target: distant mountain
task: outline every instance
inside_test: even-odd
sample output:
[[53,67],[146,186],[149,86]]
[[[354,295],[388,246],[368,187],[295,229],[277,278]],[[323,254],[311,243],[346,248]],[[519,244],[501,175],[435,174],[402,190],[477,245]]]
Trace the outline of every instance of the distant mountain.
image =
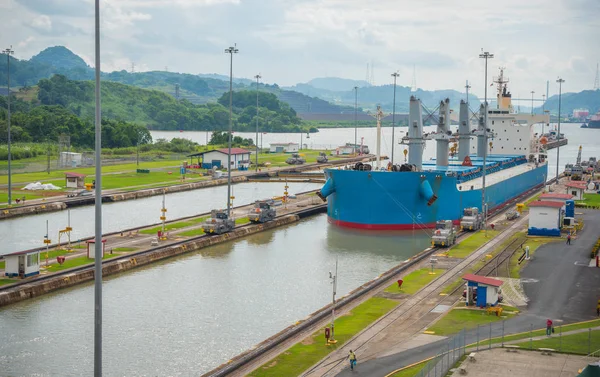
[[29,61],[32,63],[40,63],[49,65],[61,69],[91,69],[85,62],[83,59],[64,46],[56,46],[52,47],[49,47],[32,57]]
[[368,82],[361,80],[356,80],[334,77],[326,77],[324,78],[315,78],[309,81],[307,84],[317,89],[323,89],[331,91],[348,91],[353,90],[354,87],[359,87],[359,88],[372,86]]
[[[590,114],[594,114],[600,110],[600,90],[586,90],[576,93],[563,93],[561,100],[561,114],[566,117],[572,115],[574,109],[579,108],[587,108],[590,112]],[[549,110],[552,114],[557,115],[558,111],[559,95],[554,95],[549,98],[544,105],[544,109]],[[536,108],[537,113],[541,111],[542,107]]]

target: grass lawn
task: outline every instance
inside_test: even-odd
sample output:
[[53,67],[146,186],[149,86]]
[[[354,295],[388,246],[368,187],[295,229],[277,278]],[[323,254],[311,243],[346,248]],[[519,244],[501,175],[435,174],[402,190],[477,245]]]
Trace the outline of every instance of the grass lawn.
[[[562,333],[575,330],[582,329],[590,328],[600,326],[600,319],[588,321],[575,323],[562,326]],[[504,338],[504,342],[523,339],[530,339],[530,332],[518,333],[520,334],[506,335]],[[534,337],[544,335],[546,331],[544,327],[543,329],[538,329],[531,332],[531,336]],[[492,338],[492,344],[500,343],[502,342],[502,338]],[[560,330],[558,325],[554,328],[557,334]]]
[[196,229],[194,229],[187,231],[179,233],[178,232],[178,236],[192,237],[199,236],[205,234],[203,230],[204,229],[198,228]]
[[[66,269],[84,265],[89,264],[94,262],[94,259],[90,258],[87,258],[87,256],[82,256],[73,258],[66,259],[62,266],[57,263],[50,264],[46,271],[53,272],[64,270]],[[104,259],[108,259],[119,256],[119,254],[105,254]]]
[[[192,219],[184,221],[169,224],[165,224],[165,231],[175,230],[192,226],[196,225],[204,221],[210,217],[201,217],[203,218]],[[157,232],[162,230],[162,225],[161,225],[148,229],[140,230],[140,233],[145,234],[157,234]]]
[[[199,175],[191,176],[190,174],[186,175],[186,179],[182,182],[178,171],[173,169],[169,175],[167,171],[153,171],[149,173],[141,173],[129,172],[125,173],[104,175],[102,178],[102,186],[103,190],[112,189],[116,189],[126,187],[146,185],[156,185],[169,183],[174,184],[189,182],[195,182],[208,179],[208,177],[203,177]],[[85,182],[92,182],[93,177],[88,177]]]
[[249,375],[254,377],[277,376],[298,376],[312,365],[327,355],[332,351],[340,347],[357,333],[376,320],[394,308],[399,303],[396,301],[377,297],[373,297],[358,306],[346,315],[340,317],[336,320],[335,327],[335,337],[338,341],[336,345],[325,346],[324,330],[320,330],[301,342],[296,344],[280,355],[257,369]]
[[128,252],[137,250],[137,248],[129,247],[120,247],[112,249],[117,252]]
[[[524,251],[526,246],[529,246],[530,250],[530,257],[534,255],[535,252],[540,246],[550,242],[554,242],[561,241],[561,239],[546,237],[540,237],[526,238],[525,233],[519,232],[513,237],[520,237],[527,240],[523,246],[523,251]],[[517,251],[511,256],[510,261],[510,278],[520,278],[520,270],[529,262],[523,261],[519,266],[518,260],[523,253],[522,251]]]
[[399,290],[396,282],[385,289],[385,292],[394,293],[398,293],[413,294],[420,290],[421,288],[429,283],[441,275],[445,270],[441,269],[434,269],[434,274],[430,274],[432,269],[428,268],[424,268],[412,272],[402,278],[403,282],[401,290],[400,288]]
[[0,264],[0,269],[4,269],[5,267],[5,261],[1,261]]
[[[534,341],[532,343],[532,348],[551,348],[561,352],[585,355],[600,349],[600,330],[595,330],[591,332],[591,340],[588,331],[580,333],[568,335],[563,335],[561,340],[556,333],[551,337],[547,339]],[[529,343],[525,342],[524,347],[529,347]]]
[[595,206],[600,206],[600,194],[594,193],[585,193],[583,194],[584,200],[575,202],[578,204],[581,204]]
[[[515,315],[504,312],[503,311],[502,318],[492,314],[487,314],[486,310],[478,309],[452,309],[443,317],[427,330],[432,331],[437,335],[448,335],[457,333],[464,329],[468,329],[473,328],[479,325],[487,324],[491,322],[496,322],[506,318],[510,318]],[[504,306],[505,310],[512,311],[517,309],[511,307]]]
[[0,286],[15,283],[19,281],[19,279],[12,279],[4,278],[0,278]]
[[463,258],[467,256],[487,242],[496,236],[500,232],[493,230],[487,230],[487,236],[485,231],[480,231],[476,232],[470,236],[454,246],[449,250],[449,256],[457,258]]
[[411,366],[395,373],[390,376],[391,377],[413,377],[417,376],[420,371],[426,366],[427,362],[421,362],[421,363]]
[[[22,183],[41,182],[43,183],[59,181],[64,186],[65,179],[64,172],[75,172],[89,175],[90,183],[95,173],[95,167],[86,167],[84,168],[70,168],[62,170],[57,170],[51,171],[49,175],[47,172],[24,173],[12,174],[12,184]],[[181,165],[182,161],[178,160],[161,160],[157,161],[145,162],[140,161],[139,169],[152,169],[173,167],[173,174],[178,174],[177,167]],[[104,176],[108,173],[131,172],[135,172],[137,168],[136,162],[123,164],[108,165],[102,166],[102,172]],[[8,184],[8,176],[3,174],[0,178],[0,184]]]

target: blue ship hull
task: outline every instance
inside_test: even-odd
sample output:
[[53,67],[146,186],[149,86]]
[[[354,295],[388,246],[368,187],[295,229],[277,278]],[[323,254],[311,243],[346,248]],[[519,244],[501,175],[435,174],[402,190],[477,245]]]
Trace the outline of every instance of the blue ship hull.
[[[405,172],[340,170],[326,169],[327,181],[320,193],[323,197],[327,197],[329,221],[337,225],[354,228],[387,230],[400,229],[433,228],[437,220],[452,220],[456,223],[461,219],[464,207],[476,207],[481,209],[482,195],[481,189],[471,189],[466,181],[462,186],[458,183],[460,178],[449,176],[438,171]],[[545,184],[547,175],[547,163],[534,168],[491,185],[486,185],[486,203],[490,212],[531,190],[539,188]]]

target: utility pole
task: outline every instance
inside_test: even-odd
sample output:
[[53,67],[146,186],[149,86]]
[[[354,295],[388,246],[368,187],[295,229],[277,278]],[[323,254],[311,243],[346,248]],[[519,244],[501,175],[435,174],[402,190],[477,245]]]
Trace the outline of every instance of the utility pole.
[[234,44],[234,47],[230,47],[225,49],[225,53],[230,53],[230,86],[229,121],[228,148],[228,168],[227,166],[228,174],[228,185],[227,212],[228,218],[230,218],[231,202],[231,155],[232,133],[232,74],[233,54],[237,53],[240,51],[236,48],[236,44]]
[[[546,95],[544,94],[542,94],[543,103],[542,104],[542,115],[546,113],[545,107]],[[544,125],[542,122],[542,128],[541,135],[545,134],[544,133]]]
[[95,249],[94,273],[95,289],[94,344],[94,377],[102,377],[102,255],[102,210],[101,205],[102,201],[101,192],[102,183],[101,168],[101,102],[100,79],[101,68],[100,65],[100,0],[95,0],[95,161]]
[[356,86],[354,87],[355,95],[355,112],[354,116],[355,130],[355,141],[353,150],[355,155],[356,155],[357,139],[357,96],[358,86]]
[[483,168],[482,181],[482,211],[484,215],[484,229],[487,230],[487,208],[485,198],[485,193],[487,158],[487,140],[488,120],[487,122],[488,114],[487,89],[487,75],[488,59],[494,58],[494,55],[487,52],[483,52],[482,48],[482,52],[478,57],[485,59],[485,67],[484,100],[484,138],[485,144],[483,156]]
[[332,311],[331,328],[331,332],[330,336],[329,343],[337,343],[334,336],[334,332],[335,310],[335,299],[337,287],[338,261],[337,256],[336,258],[336,262],[335,275],[333,275],[330,271],[329,273],[329,277],[331,280],[333,294],[332,299]]
[[558,122],[557,139],[559,143],[557,145],[557,156],[556,177],[556,183],[558,186],[559,180],[559,161],[560,143],[561,133],[560,135],[561,115],[561,102],[562,88],[562,84],[566,81],[560,77],[555,81],[560,84],[559,85],[559,97],[558,118]]
[[258,140],[259,114],[259,79],[261,78],[260,73],[253,77],[255,77],[257,86],[256,87],[256,98],[257,102],[256,109],[256,156],[255,160],[256,170],[254,171],[258,172],[258,151],[259,153],[258,144]]
[[8,92],[7,99],[8,110],[7,117],[7,131],[8,153],[7,157],[8,159],[8,205],[10,208],[12,201],[11,173],[11,105],[10,82],[10,55],[14,55],[14,50],[12,50],[12,45],[1,52],[7,55],[7,88]]
[[394,86],[393,105],[392,126],[392,143],[391,160],[392,166],[394,163],[394,158],[395,140],[394,136],[395,122],[395,115],[396,95],[396,83],[397,77],[400,75],[396,72],[395,71],[392,75],[394,79]]
[[534,113],[534,95],[535,91],[531,91],[531,96],[532,94],[531,101],[531,114],[533,117]]

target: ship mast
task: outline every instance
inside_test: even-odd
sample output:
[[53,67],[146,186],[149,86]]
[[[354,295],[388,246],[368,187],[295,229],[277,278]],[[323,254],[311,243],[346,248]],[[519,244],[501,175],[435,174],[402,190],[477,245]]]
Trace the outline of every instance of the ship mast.
[[379,170],[381,169],[381,155],[380,151],[381,143],[381,120],[383,117],[383,113],[380,106],[378,104],[377,109],[376,117],[377,123],[377,136],[376,157],[376,169]]

